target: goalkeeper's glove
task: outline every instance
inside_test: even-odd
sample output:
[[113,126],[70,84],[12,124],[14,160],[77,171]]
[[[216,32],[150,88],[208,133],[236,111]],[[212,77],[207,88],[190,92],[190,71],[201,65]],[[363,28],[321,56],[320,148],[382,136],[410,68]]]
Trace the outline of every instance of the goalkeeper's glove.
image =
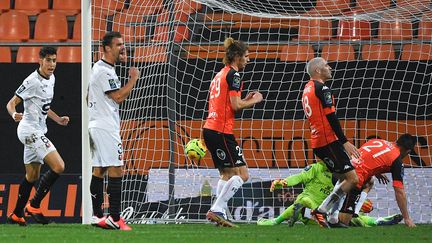
[[276,189],[282,189],[282,188],[287,186],[287,184],[285,180],[286,179],[277,179],[273,181],[272,182],[270,189],[270,192],[272,192]]

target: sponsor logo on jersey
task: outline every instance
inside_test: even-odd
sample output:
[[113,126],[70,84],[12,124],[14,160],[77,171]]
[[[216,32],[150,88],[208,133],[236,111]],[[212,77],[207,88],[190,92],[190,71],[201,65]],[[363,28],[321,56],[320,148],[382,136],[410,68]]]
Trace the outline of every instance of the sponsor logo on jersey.
[[216,152],[218,158],[222,160],[225,160],[226,158],[226,153],[221,149],[217,149]]
[[21,85],[16,92],[18,94],[22,93],[26,88],[24,85]]
[[239,73],[235,73],[233,78],[233,82],[232,86],[235,88],[240,88],[241,82],[240,74]]
[[118,88],[119,84],[118,86],[119,80],[113,79],[109,79],[108,81],[111,89],[115,89]]
[[324,94],[325,98],[325,104],[327,105],[331,105],[332,103],[332,96],[330,92],[327,92]]
[[237,160],[235,163],[236,165],[241,164],[242,164],[242,161],[241,160]]
[[334,168],[334,163],[330,158],[326,157],[325,159],[324,157],[324,161],[328,167],[333,168]]

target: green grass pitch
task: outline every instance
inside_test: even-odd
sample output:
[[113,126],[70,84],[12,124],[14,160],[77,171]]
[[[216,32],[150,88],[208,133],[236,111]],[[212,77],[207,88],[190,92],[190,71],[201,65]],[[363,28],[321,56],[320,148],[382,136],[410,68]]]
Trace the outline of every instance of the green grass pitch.
[[272,227],[257,226],[252,224],[240,224],[240,228],[222,228],[207,224],[185,224],[177,225],[173,224],[163,225],[133,225],[133,231],[125,232],[110,230],[105,230],[86,225],[72,224],[30,225],[26,227],[21,227],[14,225],[2,225],[0,227],[0,242],[31,242],[35,243],[50,242],[155,242],[159,243],[168,242],[199,242],[203,243],[214,242],[324,242],[400,242],[408,243],[419,242],[432,242],[432,225],[420,225],[416,228],[410,229],[403,225],[383,227],[338,229],[321,229],[316,226],[306,226],[300,225],[290,228],[285,224]]

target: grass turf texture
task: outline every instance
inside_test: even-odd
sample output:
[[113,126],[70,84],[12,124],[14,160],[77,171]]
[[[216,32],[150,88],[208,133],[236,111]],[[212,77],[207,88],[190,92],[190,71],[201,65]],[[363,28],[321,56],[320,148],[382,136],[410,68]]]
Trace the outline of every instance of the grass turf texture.
[[109,230],[105,230],[86,225],[74,224],[67,224],[31,225],[24,227],[0,224],[0,242],[118,242],[189,242],[259,242],[379,242],[432,242],[432,225],[420,225],[416,228],[410,229],[403,225],[384,227],[337,229],[321,229],[316,226],[309,226],[297,225],[290,229],[286,224],[270,227],[247,224],[240,224],[240,228],[220,228],[209,224],[155,225],[132,225],[134,231],[124,232]]

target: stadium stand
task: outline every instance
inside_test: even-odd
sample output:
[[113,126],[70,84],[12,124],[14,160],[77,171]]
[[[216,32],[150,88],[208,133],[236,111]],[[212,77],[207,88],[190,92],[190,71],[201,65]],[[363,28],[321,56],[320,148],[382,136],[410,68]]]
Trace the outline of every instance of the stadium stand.
[[59,11],[68,16],[75,15],[79,13],[80,13],[81,5],[81,1],[79,0],[53,0],[53,10]]
[[374,44],[372,45],[363,45],[362,48],[361,55],[361,59],[366,60],[395,60],[395,54],[394,47],[390,44],[386,44],[380,45],[382,44]]
[[0,41],[5,42],[24,42],[30,39],[30,27],[28,17],[26,14],[16,11],[12,10],[7,12],[0,15]]
[[47,0],[15,0],[15,4],[14,9],[15,9],[28,15],[36,15],[49,9],[49,1]]
[[22,46],[24,47],[19,47],[17,54],[16,61],[16,63],[38,63],[39,61],[39,51],[41,47],[39,46]]
[[80,63],[81,61],[81,47],[79,46],[62,46],[57,49],[57,62],[62,63]]
[[421,61],[419,60],[425,61],[432,60],[432,45],[430,44],[421,44],[423,45],[417,44],[404,44],[403,47],[401,54],[401,60],[406,60]]
[[314,58],[315,55],[314,50],[311,45],[286,45],[284,46],[283,46],[279,56],[280,60],[281,61],[291,62],[289,61],[297,62],[306,62],[313,58]]
[[44,42],[49,42],[66,41],[68,38],[68,26],[66,17],[63,13],[52,10],[41,13],[38,17],[36,21],[34,39],[31,41]]
[[11,51],[9,47],[5,47],[3,46],[1,47],[0,48],[0,63],[11,63],[12,60],[11,55]]

